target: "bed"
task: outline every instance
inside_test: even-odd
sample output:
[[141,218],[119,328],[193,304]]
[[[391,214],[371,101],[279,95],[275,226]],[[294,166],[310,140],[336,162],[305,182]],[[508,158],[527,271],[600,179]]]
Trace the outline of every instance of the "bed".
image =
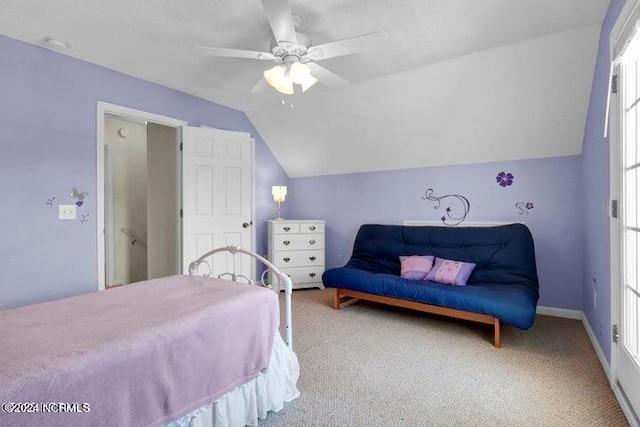
[[[277,411],[300,395],[296,387],[299,370],[297,359],[292,349],[291,304],[291,281],[265,259],[241,248],[230,246],[208,252],[191,264],[189,276],[174,276],[146,281],[105,291],[3,311],[0,323],[0,425],[23,426],[41,425],[54,426],[235,426],[254,425],[270,411]],[[280,320],[278,294],[265,287],[214,278],[196,276],[199,267],[210,255],[222,251],[250,255],[264,263],[284,288],[285,310],[284,341],[279,332]]]

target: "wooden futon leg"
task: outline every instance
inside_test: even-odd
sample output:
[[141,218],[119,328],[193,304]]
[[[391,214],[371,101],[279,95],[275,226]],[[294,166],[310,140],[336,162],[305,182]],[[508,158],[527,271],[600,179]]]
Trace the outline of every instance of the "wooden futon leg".
[[333,308],[336,310],[340,309],[340,305],[353,299],[355,298],[348,296],[346,296],[340,293],[341,289],[337,288],[334,288]]
[[494,345],[497,349],[501,347],[501,323],[499,319],[498,318],[494,318]]
[[338,288],[334,288],[334,294],[333,307],[336,311],[337,310],[340,308],[340,293]]

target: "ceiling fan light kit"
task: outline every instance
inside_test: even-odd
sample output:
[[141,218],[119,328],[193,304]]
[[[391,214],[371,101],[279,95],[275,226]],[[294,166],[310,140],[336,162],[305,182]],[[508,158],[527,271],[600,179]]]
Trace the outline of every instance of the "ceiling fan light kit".
[[273,61],[279,64],[263,72],[265,81],[279,92],[288,95],[294,94],[294,84],[300,85],[303,93],[319,81],[330,88],[339,89],[348,86],[349,82],[318,64],[316,61],[378,49],[384,44],[388,42],[388,35],[382,31],[367,34],[315,46],[311,46],[308,37],[296,31],[301,25],[302,18],[292,13],[288,0],[261,0],[274,36],[271,52],[259,52],[246,50],[199,46],[193,47],[210,56],[242,58]]
[[284,94],[291,95],[295,93],[294,84],[301,86],[303,93],[319,81],[312,76],[309,67],[305,64],[297,60],[289,65],[277,65],[265,71],[263,75],[266,82],[279,92]]

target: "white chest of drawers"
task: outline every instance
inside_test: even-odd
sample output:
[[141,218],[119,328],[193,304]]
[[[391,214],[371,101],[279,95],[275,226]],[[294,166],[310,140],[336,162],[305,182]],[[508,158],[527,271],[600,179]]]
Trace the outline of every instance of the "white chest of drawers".
[[279,269],[291,277],[294,289],[315,287],[324,288],[321,278],[325,268],[325,221],[319,220],[268,220],[268,259]]

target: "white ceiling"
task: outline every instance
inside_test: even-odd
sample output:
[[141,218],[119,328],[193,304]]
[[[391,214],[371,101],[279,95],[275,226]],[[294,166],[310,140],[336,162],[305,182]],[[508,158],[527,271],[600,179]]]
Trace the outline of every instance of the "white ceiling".
[[247,93],[269,64],[256,60],[202,57],[189,47],[197,45],[268,51],[271,31],[259,0],[192,0],[184,3],[173,0],[83,0],[3,0],[0,4],[0,34],[38,45],[44,37],[54,37],[70,44],[66,54],[245,111],[290,176],[306,176],[576,154],[580,153],[600,26],[610,0],[322,0],[291,0],[292,10],[305,19],[301,31],[318,44],[380,30],[386,31],[391,42],[379,51],[326,60],[321,64],[353,83],[346,89],[332,91],[318,85],[291,101],[296,108],[280,105],[280,96],[273,91],[259,95]]

